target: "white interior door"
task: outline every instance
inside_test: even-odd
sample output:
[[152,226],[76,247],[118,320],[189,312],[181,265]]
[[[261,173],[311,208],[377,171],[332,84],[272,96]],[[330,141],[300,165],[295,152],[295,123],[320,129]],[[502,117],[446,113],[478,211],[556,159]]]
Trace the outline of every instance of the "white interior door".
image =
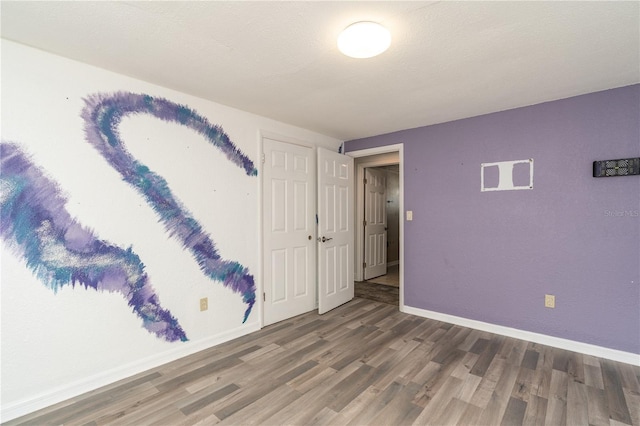
[[314,153],[313,149],[264,138],[263,143],[264,162],[263,167],[263,190],[264,298],[263,320],[265,325],[271,324],[315,309],[316,284],[315,199],[316,182]]
[[386,171],[372,168],[365,168],[365,233],[364,247],[365,251],[364,279],[366,280],[386,274],[387,270],[387,225],[386,202],[387,196]]
[[318,148],[318,299],[319,313],[322,314],[351,300],[354,295],[353,262],[354,231],[353,222],[353,207],[354,203],[353,182],[353,158],[345,155]]

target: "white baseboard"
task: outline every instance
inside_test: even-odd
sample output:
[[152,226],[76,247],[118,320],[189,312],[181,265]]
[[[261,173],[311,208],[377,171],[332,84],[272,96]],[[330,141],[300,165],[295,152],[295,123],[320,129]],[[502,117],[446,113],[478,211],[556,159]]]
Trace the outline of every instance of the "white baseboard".
[[529,341],[562,349],[581,353],[637,366],[640,366],[640,354],[636,354],[603,347],[585,343],[517,329],[493,324],[423,309],[402,305],[400,310],[405,313],[475,329],[518,339]]
[[3,402],[0,413],[0,421],[5,422],[77,396],[175,360],[195,353],[259,330],[261,325],[256,323],[252,325],[238,327],[217,335],[180,346],[157,355],[151,356],[114,369],[81,379],[77,381],[57,387],[25,399],[8,403]]

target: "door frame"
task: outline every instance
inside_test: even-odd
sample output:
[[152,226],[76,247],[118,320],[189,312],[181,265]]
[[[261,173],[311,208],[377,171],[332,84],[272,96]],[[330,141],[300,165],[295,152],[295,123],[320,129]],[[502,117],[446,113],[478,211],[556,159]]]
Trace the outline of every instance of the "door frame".
[[[367,157],[380,154],[393,153],[398,152],[399,176],[399,210],[401,217],[399,224],[399,262],[400,266],[399,271],[399,310],[404,312],[404,215],[404,156],[403,151],[404,147],[403,143],[346,152],[346,154],[355,158]],[[355,228],[356,234],[354,263],[354,279],[357,281],[362,281],[364,275],[362,263],[364,252],[364,231],[360,225]],[[370,162],[360,163],[356,165],[355,175],[355,181],[356,187],[359,187],[359,183],[364,180],[364,168],[396,164],[395,161],[391,162],[387,160],[379,160]],[[362,224],[364,220],[364,192],[356,189],[355,194],[356,194],[355,223]]]

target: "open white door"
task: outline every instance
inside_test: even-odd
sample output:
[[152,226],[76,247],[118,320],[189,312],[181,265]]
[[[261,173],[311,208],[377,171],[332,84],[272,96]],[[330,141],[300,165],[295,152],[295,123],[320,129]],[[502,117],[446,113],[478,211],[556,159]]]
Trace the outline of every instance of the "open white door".
[[353,259],[354,239],[353,215],[354,197],[353,188],[354,162],[353,158],[345,155],[318,148],[318,297],[319,313],[322,314],[351,300],[354,295]]
[[365,229],[364,233],[365,237],[364,243],[365,255],[364,278],[366,280],[387,274],[387,236],[386,191],[387,187],[386,182],[386,171],[369,168],[365,168]]
[[268,325],[315,309],[316,279],[315,203],[314,192],[316,188],[314,149],[263,138],[264,163],[263,168],[263,177],[264,287],[263,322]]

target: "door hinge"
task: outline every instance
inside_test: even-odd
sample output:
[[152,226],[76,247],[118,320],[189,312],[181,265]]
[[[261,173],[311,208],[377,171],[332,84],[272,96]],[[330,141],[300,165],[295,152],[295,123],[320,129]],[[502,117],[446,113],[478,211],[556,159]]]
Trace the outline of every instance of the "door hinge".
[[364,183],[366,186],[367,182],[367,180],[365,177],[364,179]]
[[263,301],[266,302],[266,293],[263,292]]
[[266,157],[264,153],[263,153],[261,157],[262,164],[264,164],[266,161]]
[[367,224],[367,221],[365,220],[364,219],[363,224],[366,228]]
[[367,265],[366,262],[363,262],[363,268],[366,268]]

